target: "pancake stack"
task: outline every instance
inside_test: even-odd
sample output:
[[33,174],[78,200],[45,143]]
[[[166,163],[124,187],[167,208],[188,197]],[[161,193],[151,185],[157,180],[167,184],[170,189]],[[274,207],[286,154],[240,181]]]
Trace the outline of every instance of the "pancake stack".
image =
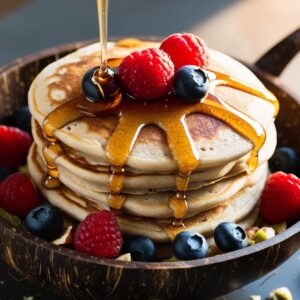
[[[252,141],[239,134],[230,126],[214,117],[198,113],[189,114],[186,118],[186,122],[190,136],[200,159],[197,167],[191,175],[186,194],[187,212],[179,223],[174,217],[174,210],[170,205],[170,199],[176,191],[176,181],[178,177],[178,163],[173,156],[164,130],[155,125],[148,125],[142,128],[138,135],[124,167],[125,175],[121,192],[122,202],[112,203],[110,186],[112,171],[106,149],[107,143],[120,122],[116,114],[106,114],[96,117],[85,116],[62,127],[55,130],[54,135],[64,151],[57,151],[48,146],[47,155],[55,163],[61,185],[54,189],[48,189],[43,184],[43,178],[47,171],[47,165],[44,158],[46,148],[49,143],[44,132],[44,120],[54,110],[81,94],[81,80],[87,70],[99,64],[99,44],[94,44],[81,49],[47,66],[34,81],[29,92],[29,104],[32,115],[32,123],[34,142],[28,157],[28,165],[31,176],[47,200],[77,220],[82,220],[91,212],[103,209],[116,209],[121,230],[126,235],[143,234],[157,242],[165,243],[173,240],[176,234],[184,230],[195,230],[210,239],[215,228],[220,222],[229,221],[239,223],[245,227],[251,227],[258,219],[258,200],[268,175],[267,163],[276,148],[276,130],[274,124],[274,106],[258,97],[233,88],[220,86],[215,89],[216,95],[231,106],[262,125],[266,133],[266,140],[258,155],[258,167],[251,173],[247,163],[253,148]],[[250,70],[232,58],[214,50],[210,50],[209,69],[229,75],[254,87],[264,90],[264,86]],[[109,43],[108,56],[115,61],[120,60],[131,52],[141,48],[158,47],[157,43],[133,40],[125,40],[115,43]]]

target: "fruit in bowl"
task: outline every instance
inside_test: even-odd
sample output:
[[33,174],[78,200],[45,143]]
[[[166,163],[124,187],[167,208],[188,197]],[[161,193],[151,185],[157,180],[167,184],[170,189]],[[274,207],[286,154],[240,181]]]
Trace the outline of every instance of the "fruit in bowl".
[[[123,98],[117,106],[107,110],[108,102],[100,101],[94,104],[100,106],[99,111],[89,110],[89,103],[81,93],[81,77],[98,62],[94,55],[97,46],[93,45],[82,49],[50,65],[36,77],[29,94],[29,103],[33,118],[33,134],[34,142],[28,155],[28,167],[30,175],[43,196],[38,201],[48,201],[73,218],[74,229],[81,222],[76,230],[73,245],[82,252],[103,257],[117,257],[124,252],[130,252],[133,260],[152,261],[169,260],[174,254],[177,258],[173,268],[182,260],[195,259],[223,251],[229,251],[223,242],[215,242],[214,235],[234,245],[230,250],[240,249],[261,240],[244,235],[255,225],[261,226],[258,202],[267,182],[268,172],[267,163],[275,150],[276,132],[273,121],[277,111],[275,99],[246,67],[219,52],[211,51],[207,70],[201,66],[183,66],[188,71],[181,73],[182,69],[165,74],[179,77],[182,84],[178,87],[175,80],[166,83],[164,91],[148,99],[149,87],[145,85],[147,94],[132,95],[127,83],[122,78],[122,68],[119,77]],[[159,48],[160,43],[142,42],[134,49],[122,46],[127,43],[110,43],[111,63],[116,63],[115,52],[122,58],[142,49]],[[147,79],[148,72],[132,79],[129,85],[144,83]],[[99,252],[92,249],[106,249],[102,243],[114,244],[115,252]],[[106,218],[116,219],[113,231],[105,229]],[[263,136],[264,142],[257,157],[252,153],[253,147],[260,145]],[[260,205],[266,201],[268,211],[268,195],[275,201],[274,193],[269,190]],[[105,217],[100,215],[96,222],[89,222],[90,217],[100,212],[105,212]],[[228,80],[227,74],[231,76],[230,87],[217,86],[220,82]],[[183,115],[186,123],[183,132],[177,125]],[[234,77],[242,81],[240,89],[234,87]],[[72,109],[71,120],[61,109]],[[294,221],[295,217],[287,213],[285,221]],[[220,224],[227,230],[214,231]],[[188,94],[192,85],[200,88]],[[172,69],[172,60],[170,55],[168,66]],[[234,123],[223,116],[232,116]],[[77,109],[80,115],[73,119]],[[157,76],[155,69],[150,77]],[[252,85],[260,86],[256,89],[251,89]],[[290,205],[298,205],[291,199]],[[128,120],[138,122],[126,124]],[[139,127],[140,122],[148,126]],[[296,178],[294,183],[295,189],[298,183]],[[162,263],[171,269],[169,263]],[[116,131],[118,139],[113,138]],[[230,231],[230,227],[239,229]],[[181,257],[183,251],[187,256]],[[196,252],[202,255],[194,256]]]
[[[273,122],[278,110],[278,101],[245,66],[221,53],[208,50],[203,40],[191,34],[174,34],[164,40],[161,44],[141,41],[131,48],[123,41],[109,45],[109,65],[118,55],[119,65],[118,75],[122,101],[115,106],[114,100],[95,99],[97,85],[91,85],[89,76],[82,76],[99,61],[93,53],[98,45],[87,46],[47,66],[32,83],[29,94],[29,105],[32,116],[33,144],[28,156],[28,169],[30,175],[45,199],[81,223],[75,233],[74,245],[77,250],[100,257],[116,257],[121,254],[122,240],[136,234],[142,245],[136,242],[122,249],[130,249],[133,258],[151,260],[168,259],[168,255],[193,259],[204,257],[218,249],[226,253],[249,245],[245,229],[261,224],[260,215],[272,224],[290,221],[292,210],[294,220],[300,215],[297,200],[280,206],[278,198],[283,187],[294,193],[293,189],[287,186],[291,178],[274,174],[267,182],[268,170],[267,163],[274,152],[276,144],[276,130]],[[55,239],[59,234],[47,235],[42,229],[60,223],[56,219],[52,220],[48,210],[38,213],[42,208],[35,208],[25,220],[25,228],[39,236]],[[2,185],[3,204],[6,200],[5,191],[12,189],[5,181]],[[160,251],[161,243],[170,245],[168,250]],[[146,255],[150,247],[159,255]],[[19,207],[17,200],[9,199],[8,203]],[[40,228],[34,229],[35,215],[39,223]],[[287,211],[281,218],[275,217],[282,212],[284,206]],[[149,246],[143,240],[142,235],[150,239]],[[293,183],[298,187],[298,180],[295,176]],[[133,255],[135,250],[140,251],[140,255]],[[261,193],[260,213],[258,204]],[[194,250],[202,254],[193,255]],[[47,213],[47,217],[38,217]],[[173,253],[171,245],[174,240]]]

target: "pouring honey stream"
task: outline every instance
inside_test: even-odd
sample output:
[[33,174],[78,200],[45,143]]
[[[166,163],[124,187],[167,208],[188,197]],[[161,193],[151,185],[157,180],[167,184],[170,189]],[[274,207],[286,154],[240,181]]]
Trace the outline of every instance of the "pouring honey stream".
[[189,104],[172,94],[156,101],[141,101],[132,99],[111,84],[114,75],[108,66],[119,64],[121,60],[107,60],[107,18],[108,0],[97,0],[98,4],[100,34],[101,64],[92,74],[91,81],[98,89],[100,95],[105,99],[97,103],[89,100],[84,95],[80,95],[52,111],[45,119],[43,123],[43,129],[49,143],[43,150],[44,158],[47,164],[48,171],[43,183],[46,188],[56,188],[60,186],[59,175],[55,161],[56,156],[65,155],[59,140],[55,136],[55,131],[85,116],[97,118],[104,114],[115,114],[119,119],[118,125],[108,140],[106,147],[106,153],[110,163],[110,172],[108,204],[112,209],[122,210],[126,202],[126,195],[122,193],[124,183],[126,175],[125,166],[139,133],[143,127],[150,124],[158,126],[165,131],[171,152],[178,165],[178,173],[176,179],[176,190],[169,200],[169,206],[176,221],[164,228],[172,240],[174,238],[171,227],[175,225],[184,225],[184,218],[188,213],[188,200],[186,194],[191,174],[201,165],[201,157],[188,130],[185,117],[193,113],[206,114],[226,123],[241,135],[251,141],[253,146],[248,163],[249,173],[256,169],[258,162],[258,154],[266,139],[266,134],[262,125],[216,96],[214,91],[217,86],[227,86],[258,97],[274,106],[274,116],[278,114],[279,106],[276,97],[270,92],[264,89],[255,88],[232,77],[212,70],[207,70],[210,82],[210,90],[208,96],[199,103]]

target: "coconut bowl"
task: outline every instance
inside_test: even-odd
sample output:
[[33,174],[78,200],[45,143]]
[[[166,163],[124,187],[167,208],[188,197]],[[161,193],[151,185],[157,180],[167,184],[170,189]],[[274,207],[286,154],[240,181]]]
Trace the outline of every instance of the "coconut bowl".
[[[269,240],[240,250],[203,259],[190,261],[145,263],[146,262],[124,262],[113,260],[96,258],[85,255],[71,249],[55,246],[28,233],[20,226],[15,226],[0,218],[0,258],[19,274],[36,283],[69,299],[183,299],[187,297],[198,299],[209,299],[225,294],[243,286],[276,268],[300,248],[300,222],[295,223],[284,232]],[[254,65],[248,65],[263,82],[280,100],[281,109],[276,122],[278,133],[278,146],[288,145],[293,148],[300,154],[300,98],[293,94],[281,84],[278,77],[283,70],[293,57],[300,49],[300,28],[286,38],[267,53]],[[18,60],[0,70],[0,121],[4,122],[27,102],[27,92],[33,79],[46,65],[71,52],[87,43],[83,42],[50,49]]]

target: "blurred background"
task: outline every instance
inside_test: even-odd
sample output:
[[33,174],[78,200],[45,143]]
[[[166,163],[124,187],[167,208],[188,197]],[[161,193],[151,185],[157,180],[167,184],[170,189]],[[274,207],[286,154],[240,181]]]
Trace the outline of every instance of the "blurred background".
[[[300,26],[300,0],[189,0],[185,1],[179,0],[110,0],[109,36],[159,35],[163,36],[176,32],[192,32],[203,36],[208,43],[210,47],[218,49],[249,62],[253,62],[272,45],[290,32]],[[60,44],[97,37],[98,33],[96,4],[96,0],[0,0],[0,66],[5,64],[18,57]],[[300,93],[300,86],[297,82],[296,76],[289,76],[290,72],[294,75],[300,65],[299,55],[285,73],[283,79],[291,88]]]
[[[218,49],[248,62],[253,62],[277,42],[291,32],[300,27],[300,0],[150,0],[110,0],[109,36],[131,36],[154,35],[164,36],[176,32],[193,32],[203,37],[211,48]],[[22,56],[50,47],[66,43],[98,37],[98,32],[96,0],[0,0],[0,67]],[[295,299],[300,299],[299,272],[300,252],[298,252],[283,266],[241,290],[235,292],[219,299],[239,300],[248,299],[248,295],[255,294],[266,295],[271,289],[284,285],[288,286],[294,293]],[[60,299],[49,293],[35,288],[24,279],[19,277],[0,263],[0,300],[13,299],[29,300],[38,299]],[[300,95],[300,55],[298,55],[283,74],[282,78],[283,82]]]

